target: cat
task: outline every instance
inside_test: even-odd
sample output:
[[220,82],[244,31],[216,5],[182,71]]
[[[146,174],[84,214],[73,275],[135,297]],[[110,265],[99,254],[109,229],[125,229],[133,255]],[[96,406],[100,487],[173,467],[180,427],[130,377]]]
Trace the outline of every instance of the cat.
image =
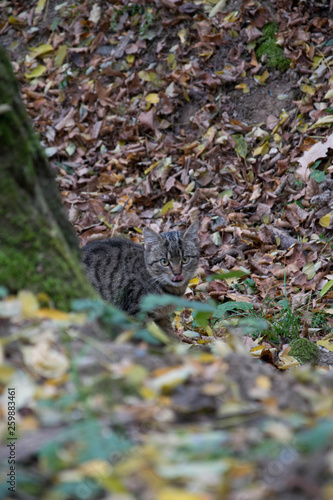
[[[197,219],[186,231],[172,231],[160,234],[148,227],[143,228],[144,247],[122,237],[116,237],[87,244],[82,250],[83,254],[83,263],[90,281],[94,287],[105,300],[113,304],[132,316],[137,316],[140,310],[140,303],[143,297],[148,294],[161,294],[165,293],[178,296],[183,296],[190,280],[194,275],[198,266],[200,253],[198,232],[200,223]],[[175,336],[169,316],[175,310],[173,306],[160,306],[149,314],[149,318],[155,321],[167,334]]]

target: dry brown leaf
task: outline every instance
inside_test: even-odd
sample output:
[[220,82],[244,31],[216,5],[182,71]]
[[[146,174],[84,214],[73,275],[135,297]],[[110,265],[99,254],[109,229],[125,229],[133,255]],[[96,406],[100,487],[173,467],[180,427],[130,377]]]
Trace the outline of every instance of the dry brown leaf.
[[329,148],[333,148],[333,134],[331,134],[326,140],[325,142],[319,142],[312,146],[309,150],[304,153],[302,157],[297,160],[302,165],[296,171],[296,173],[301,180],[306,183],[310,176],[311,172],[309,166],[317,160],[317,159],[326,157],[327,152]]

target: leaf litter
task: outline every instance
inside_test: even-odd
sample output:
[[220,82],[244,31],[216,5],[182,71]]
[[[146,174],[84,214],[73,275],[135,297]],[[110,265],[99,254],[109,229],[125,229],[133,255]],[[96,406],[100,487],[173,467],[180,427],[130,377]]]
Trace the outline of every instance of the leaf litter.
[[[283,0],[272,4],[251,2],[140,2],[136,3],[83,1],[75,5],[55,1],[28,3],[19,1],[3,2],[0,18],[0,40],[11,56],[25,105],[50,159],[65,205],[82,244],[121,233],[138,242],[146,224],[163,231],[181,228],[200,215],[202,256],[198,276],[192,281],[185,297],[195,302],[176,314],[174,326],[185,343],[162,352],[145,344],[152,330],[136,344],[122,343],[136,331],[131,322],[110,329],[120,335],[112,342],[101,329],[103,322],[55,311],[47,300],[22,294],[1,302],[2,359],[1,372],[3,414],[8,383],[25,387],[19,405],[21,489],[27,481],[35,496],[105,498],[211,499],[216,498],[331,498],[333,491],[331,461],[332,382],[331,377],[332,328],[331,223],[333,210],[332,161],[332,13],[329,2],[306,2],[296,5]],[[291,63],[285,73],[267,64],[269,55],[257,55],[266,24],[276,22],[275,43]],[[293,339],[302,335],[321,346],[321,369],[303,366],[288,353]],[[194,308],[208,300],[217,301],[210,312]],[[269,363],[265,365],[250,360],[249,354]],[[53,479],[53,487],[42,481],[44,474]],[[81,436],[94,436],[89,445]],[[275,368],[291,368],[280,374]]]

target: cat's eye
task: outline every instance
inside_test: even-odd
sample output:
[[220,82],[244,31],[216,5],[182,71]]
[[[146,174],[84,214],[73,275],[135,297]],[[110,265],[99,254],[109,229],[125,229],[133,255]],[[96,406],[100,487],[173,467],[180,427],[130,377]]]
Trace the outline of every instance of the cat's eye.
[[160,262],[163,266],[167,266],[169,263],[169,262],[166,258],[162,258],[160,261]]
[[187,263],[189,262],[189,256],[184,256],[182,259],[182,263],[186,264]]

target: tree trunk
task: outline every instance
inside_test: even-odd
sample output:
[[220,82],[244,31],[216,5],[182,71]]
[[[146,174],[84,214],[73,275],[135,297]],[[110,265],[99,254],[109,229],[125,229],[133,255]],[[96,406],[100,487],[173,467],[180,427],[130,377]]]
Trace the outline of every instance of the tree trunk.
[[55,182],[52,170],[34,132],[19,93],[18,84],[12,70],[11,63],[0,45],[0,285],[5,286],[11,293],[23,289],[29,289],[37,293],[44,292],[53,300],[55,306],[62,309],[69,309],[71,299],[95,296],[82,270],[79,246],[74,230],[68,220]]

